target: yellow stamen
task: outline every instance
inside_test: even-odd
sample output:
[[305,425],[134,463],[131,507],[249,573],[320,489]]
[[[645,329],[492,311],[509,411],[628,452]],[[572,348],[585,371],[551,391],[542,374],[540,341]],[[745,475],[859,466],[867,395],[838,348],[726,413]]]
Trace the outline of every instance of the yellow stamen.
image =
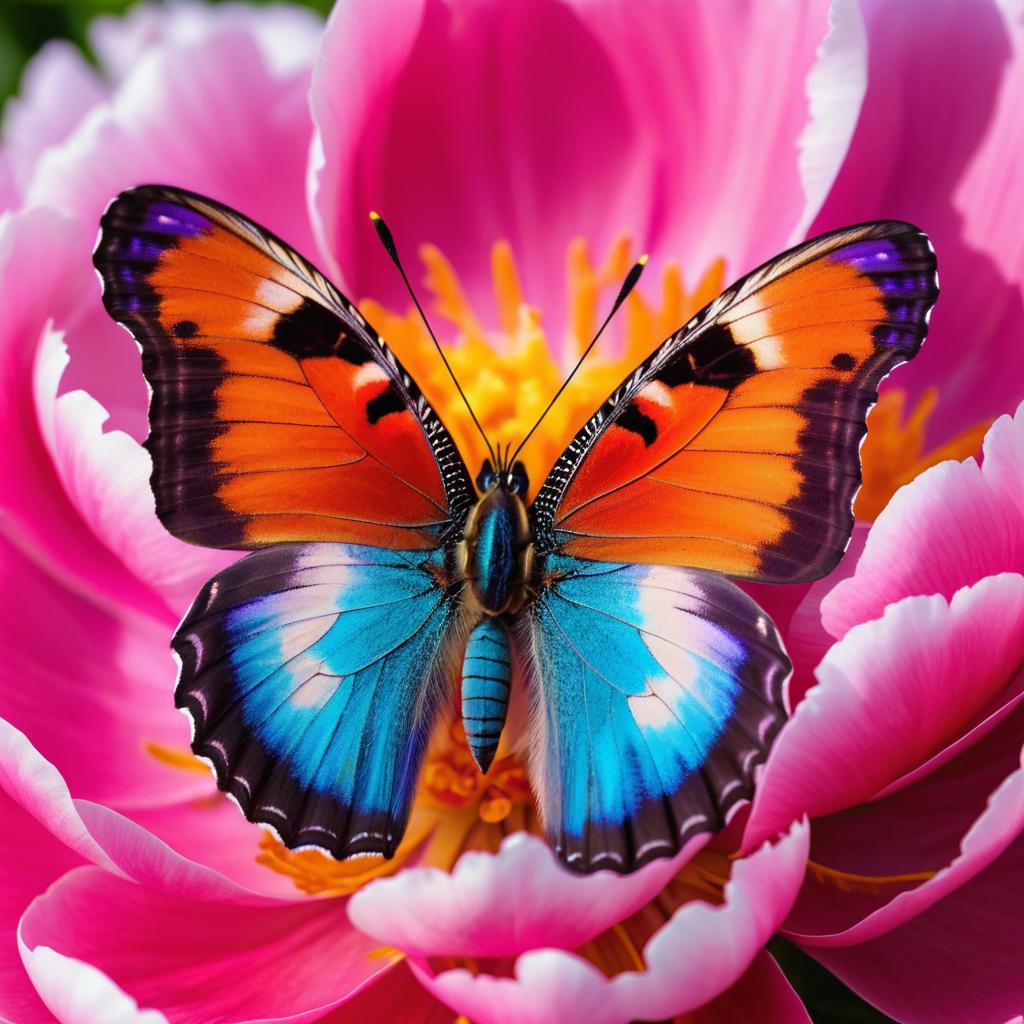
[[143,744],[144,750],[158,761],[170,767],[185,771],[209,775],[210,771],[209,767],[197,758],[189,751],[165,745],[156,741],[146,740]]
[[274,836],[264,835],[260,841],[259,863],[291,878],[296,887],[309,894],[341,896],[355,891],[372,879],[389,875],[409,863],[449,869],[465,849],[497,850],[503,837],[513,831],[540,831],[526,774],[513,757],[500,753],[486,776],[481,775],[472,758],[461,722],[455,722],[436,736],[421,776],[420,787],[406,833],[393,858],[361,857],[339,862],[317,850],[289,851]]
[[523,304],[522,288],[510,245],[505,241],[498,241],[491,249],[491,267],[500,325],[503,332],[510,336],[515,334],[520,318],[520,308]]
[[436,307],[443,317],[450,321],[464,336],[473,339],[483,339],[483,330],[462,288],[454,269],[438,248],[432,245],[423,245],[420,249],[420,256],[427,269],[427,287],[434,294]]
[[938,392],[933,388],[925,391],[904,421],[906,394],[897,388],[886,391],[868,416],[868,433],[861,452],[863,471],[863,484],[855,505],[855,516],[862,521],[874,521],[898,489],[932,466],[947,459],[962,460],[979,452],[982,440],[992,421],[984,421],[967,429],[926,455],[925,450],[927,424],[938,403]]
[[[562,381],[567,368],[594,336],[602,301],[609,303],[632,263],[630,237],[617,237],[605,259],[595,266],[582,239],[573,240],[567,251],[567,351],[562,362],[554,359],[537,310],[528,303],[510,246],[505,242],[495,243],[491,253],[491,269],[500,330],[487,333],[451,265],[435,246],[421,248],[431,306],[455,327],[456,336],[446,348],[447,356],[485,430],[496,444],[521,441]],[[721,281],[724,266],[720,261],[708,269],[692,295],[686,292],[678,266],[666,268],[661,297],[652,305],[634,289],[622,313],[621,344],[603,340],[522,454],[535,488],[576,431],[644,356],[697,311],[712,283]],[[488,454],[414,311],[398,313],[365,299],[360,307],[385,337],[444,420],[474,473]]]
[[885,888],[895,886],[910,888],[929,880],[937,874],[937,870],[928,870],[917,872],[884,876],[871,876],[852,873],[828,867],[812,861],[808,861],[808,872],[818,881],[832,885],[846,893],[881,894]]

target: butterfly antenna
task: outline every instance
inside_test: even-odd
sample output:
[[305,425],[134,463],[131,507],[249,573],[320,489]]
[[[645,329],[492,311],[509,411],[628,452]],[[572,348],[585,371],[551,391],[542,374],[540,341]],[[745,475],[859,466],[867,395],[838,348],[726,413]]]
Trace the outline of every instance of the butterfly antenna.
[[493,448],[450,364],[440,344],[414,291],[398,255],[397,249],[392,233],[378,213],[371,211],[369,217],[385,250],[398,270],[409,294],[445,366],[475,425],[487,447],[492,463],[496,465],[498,461]]
[[573,378],[595,346],[615,314],[635,287],[648,261],[648,255],[644,253],[630,269],[619,291],[611,310],[567,377],[551,399],[540,416],[520,443],[508,464],[512,465],[521,451]]

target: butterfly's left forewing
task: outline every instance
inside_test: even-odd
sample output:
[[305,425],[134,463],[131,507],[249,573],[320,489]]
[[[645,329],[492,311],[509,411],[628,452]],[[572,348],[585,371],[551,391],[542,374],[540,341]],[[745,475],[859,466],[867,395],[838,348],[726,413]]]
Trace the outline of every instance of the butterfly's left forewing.
[[153,488],[161,521],[177,537],[203,546],[245,549],[286,541],[336,541],[399,548],[431,548],[457,531],[474,496],[472,481],[445,427],[393,354],[354,307],[314,267],[270,233],[225,206],[192,193],[160,186],[144,186],[121,193],[106,211],[94,260],[104,282],[104,303],[112,316],[131,330],[142,350],[143,370],[151,389],[149,450],[153,458]]

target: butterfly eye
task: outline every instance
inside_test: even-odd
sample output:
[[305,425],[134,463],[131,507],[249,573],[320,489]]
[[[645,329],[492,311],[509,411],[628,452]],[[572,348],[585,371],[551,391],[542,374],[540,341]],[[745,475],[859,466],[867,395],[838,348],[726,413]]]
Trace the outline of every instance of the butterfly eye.
[[516,462],[509,473],[509,485],[511,492],[519,494],[524,494],[528,491],[529,483],[524,464],[521,462]]
[[490,460],[485,458],[481,469],[475,481],[477,489],[481,492],[487,491],[496,481],[496,475]]

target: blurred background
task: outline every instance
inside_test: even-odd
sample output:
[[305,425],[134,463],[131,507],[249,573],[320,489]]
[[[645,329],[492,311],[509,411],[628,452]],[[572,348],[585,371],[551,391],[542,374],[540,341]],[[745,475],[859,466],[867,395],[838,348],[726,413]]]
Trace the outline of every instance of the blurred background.
[[[0,0],[0,105],[15,92],[26,61],[50,38],[66,38],[78,44],[88,53],[86,34],[88,24],[97,15],[122,13],[134,5],[135,0]],[[326,15],[332,4],[332,0],[291,0],[296,4]],[[256,5],[266,4],[266,0],[249,0]]]

